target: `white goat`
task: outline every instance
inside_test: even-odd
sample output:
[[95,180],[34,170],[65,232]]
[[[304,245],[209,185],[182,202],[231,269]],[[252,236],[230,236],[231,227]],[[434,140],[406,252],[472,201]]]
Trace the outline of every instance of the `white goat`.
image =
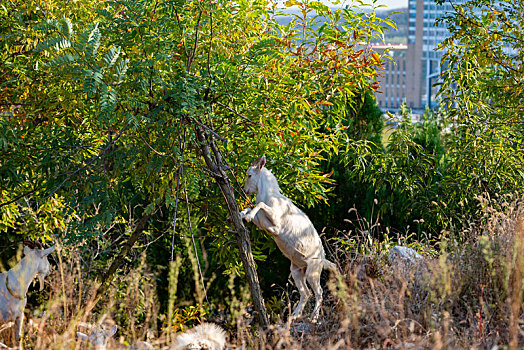
[[[77,337],[79,340],[88,342],[94,349],[99,350],[103,350],[107,349],[107,346],[110,339],[116,334],[118,327],[115,325],[108,330],[103,329],[99,326],[94,326],[90,325],[94,328],[89,335],[81,332],[77,332]],[[147,342],[143,341],[137,341],[137,342],[129,346],[122,345],[116,348],[128,349],[133,350],[152,350],[153,346]]]
[[207,323],[203,323],[179,335],[175,338],[174,345],[169,349],[176,350],[220,350],[224,349],[226,341],[226,333],[222,328],[215,324]]
[[311,320],[315,321],[318,317],[322,301],[322,289],[320,283],[320,277],[322,270],[326,268],[334,272],[338,272],[336,265],[325,258],[325,254],[320,237],[308,217],[285,196],[281,193],[275,176],[265,167],[266,159],[262,156],[254,161],[248,169],[246,177],[245,192],[249,195],[256,193],[256,204],[252,209],[248,208],[241,212],[241,217],[249,222],[253,221],[257,226],[270,234],[274,239],[277,245],[284,255],[291,260],[291,273],[300,294],[300,300],[291,317],[296,318],[301,316],[306,303],[311,295],[306,283],[308,281],[315,295],[316,301]]
[[92,345],[94,349],[101,350],[106,350],[108,342],[114,335],[117,331],[117,326],[115,325],[108,330],[95,326],[92,327],[95,328],[91,331],[89,335],[81,332],[77,332],[77,338],[82,341],[85,341]]
[[40,291],[44,288],[44,277],[50,273],[50,265],[46,257],[53,252],[56,246],[45,249],[32,249],[26,246],[24,248],[24,258],[16,265],[8,271],[0,274],[0,323],[5,323],[10,321],[14,321],[16,325],[15,330],[15,338],[18,341],[22,335],[22,327],[24,316],[24,311],[27,301],[27,292],[30,285],[35,277],[39,277],[40,287]]

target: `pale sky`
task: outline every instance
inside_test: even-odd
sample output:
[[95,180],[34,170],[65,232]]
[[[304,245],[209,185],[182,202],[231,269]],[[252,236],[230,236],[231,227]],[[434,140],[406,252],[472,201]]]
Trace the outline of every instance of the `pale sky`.
[[380,3],[378,4],[383,4],[387,6],[387,9],[391,9],[406,8],[408,7],[408,1],[406,0],[380,0],[376,2]]
[[[385,5],[388,7],[383,9],[393,9],[408,8],[408,0],[376,0],[376,3],[380,5]],[[334,5],[332,0],[319,0],[323,3],[331,7],[331,6],[336,7],[349,5],[355,1],[349,0],[338,0],[338,4]],[[362,2],[366,3],[370,3],[374,0],[361,0]],[[287,2],[286,0],[280,0],[279,3],[283,4]]]
[[[376,3],[382,5],[386,5],[388,10],[389,9],[393,9],[406,8],[408,7],[408,0],[377,0]],[[350,0],[339,0],[340,2],[339,7],[341,4],[348,5],[346,4],[351,4],[353,2]],[[328,5],[332,5],[333,2],[329,0],[322,0],[320,1]],[[373,1],[371,0],[361,0],[365,3],[370,3]]]

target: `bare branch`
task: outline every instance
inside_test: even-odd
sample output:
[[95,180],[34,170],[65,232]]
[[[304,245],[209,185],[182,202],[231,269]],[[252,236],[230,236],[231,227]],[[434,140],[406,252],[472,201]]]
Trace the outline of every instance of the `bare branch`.
[[189,118],[201,127],[205,129],[211,133],[216,137],[223,142],[227,142],[228,141],[219,135],[213,130],[209,127],[203,124],[199,121],[194,118],[191,117]]
[[184,130],[184,133],[183,138],[180,143],[181,159],[182,157],[181,163],[178,170],[177,183],[176,194],[175,205],[175,209],[173,223],[173,233],[172,238],[171,255],[171,259],[170,261],[172,262],[174,258],[174,241],[176,229],[176,224],[178,204],[180,186],[182,181],[183,173],[183,168],[186,137]]
[[6,202],[0,203],[0,208],[7,205],[11,204],[26,196],[31,194],[37,191],[37,189],[35,188],[30,191],[23,193],[20,195],[11,200]]
[[167,154],[164,154],[158,151],[152,147],[142,135],[140,132],[138,132],[139,136],[142,140],[153,152],[162,157],[168,157],[171,155]]
[[225,105],[218,101],[215,102],[215,103],[224,108],[228,110],[233,113],[239,117],[240,117],[253,124],[255,124],[257,123],[247,117],[237,112],[233,109],[226,105]]
[[[195,256],[197,263],[203,289],[205,298],[209,308],[211,311],[211,305],[209,302],[205,285],[199,257],[198,252],[195,241],[192,227],[190,211],[189,206],[189,202],[187,192],[187,185],[184,178],[184,193],[186,202],[186,206],[188,218],[188,222],[191,236],[191,240],[193,245]],[[183,165],[180,166],[183,168]]]
[[189,73],[190,72],[193,61],[196,54],[197,47],[199,36],[199,31],[200,23],[202,16],[202,11],[201,9],[198,15],[197,23],[195,25],[195,39],[192,51],[189,54],[186,68],[186,72]]

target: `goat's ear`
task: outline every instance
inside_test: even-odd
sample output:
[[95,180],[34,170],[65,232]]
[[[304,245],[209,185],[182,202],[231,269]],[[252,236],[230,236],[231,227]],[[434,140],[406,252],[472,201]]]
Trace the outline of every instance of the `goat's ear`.
[[24,255],[27,255],[33,250],[27,246],[24,246],[23,253],[24,251]]
[[55,250],[56,246],[56,244],[54,245],[53,246],[42,251],[42,257],[44,257],[50,254]]
[[117,325],[114,325],[108,332],[108,337],[112,337],[117,331],[118,328]]
[[80,340],[84,341],[88,341],[89,338],[88,335],[85,334],[81,332],[77,332],[77,339]]
[[256,167],[254,168],[262,169],[264,166],[266,162],[266,160],[265,156],[262,156],[256,159],[252,162],[251,167]]
[[262,169],[266,163],[266,159],[265,156],[261,156],[263,157],[260,157],[259,162],[259,169]]

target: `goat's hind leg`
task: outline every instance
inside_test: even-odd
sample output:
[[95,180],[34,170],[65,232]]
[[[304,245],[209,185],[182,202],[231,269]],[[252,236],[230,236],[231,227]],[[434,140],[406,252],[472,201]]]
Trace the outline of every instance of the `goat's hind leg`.
[[300,299],[292,315],[292,318],[299,318],[302,314],[304,307],[311,295],[311,293],[308,288],[306,282],[305,268],[300,268],[292,264],[291,267],[291,273],[295,283],[299,291],[300,295]]
[[323,299],[323,293],[322,288],[320,282],[321,273],[323,268],[321,259],[312,259],[308,263],[305,275],[315,295],[316,303],[313,311],[311,315],[311,321],[316,322],[318,318]]

